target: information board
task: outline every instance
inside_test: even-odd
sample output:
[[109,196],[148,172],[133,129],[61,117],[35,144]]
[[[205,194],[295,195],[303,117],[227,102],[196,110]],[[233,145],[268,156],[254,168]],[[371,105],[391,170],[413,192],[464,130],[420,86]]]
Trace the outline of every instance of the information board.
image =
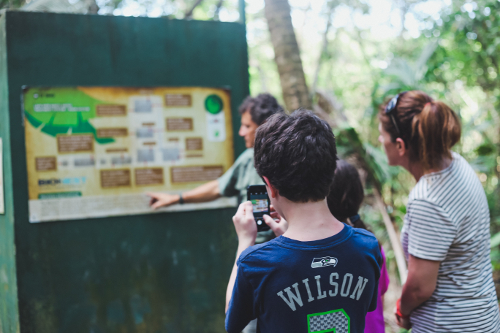
[[[234,162],[233,140],[229,91],[225,89],[190,87],[171,88],[167,87],[143,88],[101,87],[31,87],[23,89],[23,100],[29,196],[29,222],[38,222],[148,213],[153,212],[149,207],[149,198],[145,193],[149,191],[180,193],[221,176]],[[212,203],[176,205],[167,208],[162,211],[175,211],[235,206],[235,199],[220,199]]]

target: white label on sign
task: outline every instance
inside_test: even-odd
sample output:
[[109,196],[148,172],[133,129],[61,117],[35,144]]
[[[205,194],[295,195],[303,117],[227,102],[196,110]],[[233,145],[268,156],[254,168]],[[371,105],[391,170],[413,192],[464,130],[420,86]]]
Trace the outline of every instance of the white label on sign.
[[220,112],[214,115],[206,111],[207,127],[207,137],[209,141],[214,142],[221,142],[225,141],[226,137],[225,126],[225,117],[224,112]]

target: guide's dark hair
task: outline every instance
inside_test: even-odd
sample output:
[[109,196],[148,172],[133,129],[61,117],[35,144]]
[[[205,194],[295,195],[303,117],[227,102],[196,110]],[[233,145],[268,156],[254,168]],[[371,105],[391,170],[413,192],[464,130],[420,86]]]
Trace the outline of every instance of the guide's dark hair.
[[337,158],[334,134],[328,123],[314,115],[311,111],[298,109],[290,115],[281,112],[273,115],[261,126],[257,129],[254,150],[255,166],[258,173],[261,177],[265,176],[278,191],[280,195],[294,202],[321,201],[328,195],[335,171]]
[[272,115],[278,112],[282,112],[283,108],[279,105],[276,99],[271,95],[267,93],[262,93],[254,97],[248,96],[242,103],[239,108],[239,113],[242,114],[249,111],[253,122],[254,122],[259,126],[263,123]]
[[[345,222],[352,217],[358,214],[361,205],[364,199],[364,191],[358,171],[355,167],[344,160],[337,160],[337,166],[330,192],[327,198],[327,201],[330,212],[340,221]],[[360,217],[357,221],[352,222],[352,225],[356,228],[368,229]]]

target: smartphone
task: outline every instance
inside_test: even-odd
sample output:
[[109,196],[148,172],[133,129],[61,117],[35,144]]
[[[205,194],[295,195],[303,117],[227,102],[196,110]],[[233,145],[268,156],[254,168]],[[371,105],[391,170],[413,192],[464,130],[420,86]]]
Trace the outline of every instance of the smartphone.
[[247,199],[252,202],[253,209],[253,213],[257,226],[258,231],[264,231],[270,229],[263,219],[264,214],[270,215],[270,202],[265,185],[250,185],[247,189]]

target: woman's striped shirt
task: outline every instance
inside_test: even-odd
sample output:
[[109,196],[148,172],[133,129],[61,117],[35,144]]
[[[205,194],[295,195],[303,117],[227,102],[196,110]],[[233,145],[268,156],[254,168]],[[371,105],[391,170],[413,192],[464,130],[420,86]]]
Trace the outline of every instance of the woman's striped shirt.
[[406,257],[410,254],[418,258],[441,262],[438,275],[437,286],[430,299],[412,312],[411,317],[413,328],[412,333],[435,332],[469,332],[496,333],[500,332],[500,319],[498,303],[493,281],[490,257],[490,216],[485,194],[477,175],[463,157],[453,152],[453,161],[449,167],[441,171],[422,176],[410,194],[401,238]]

